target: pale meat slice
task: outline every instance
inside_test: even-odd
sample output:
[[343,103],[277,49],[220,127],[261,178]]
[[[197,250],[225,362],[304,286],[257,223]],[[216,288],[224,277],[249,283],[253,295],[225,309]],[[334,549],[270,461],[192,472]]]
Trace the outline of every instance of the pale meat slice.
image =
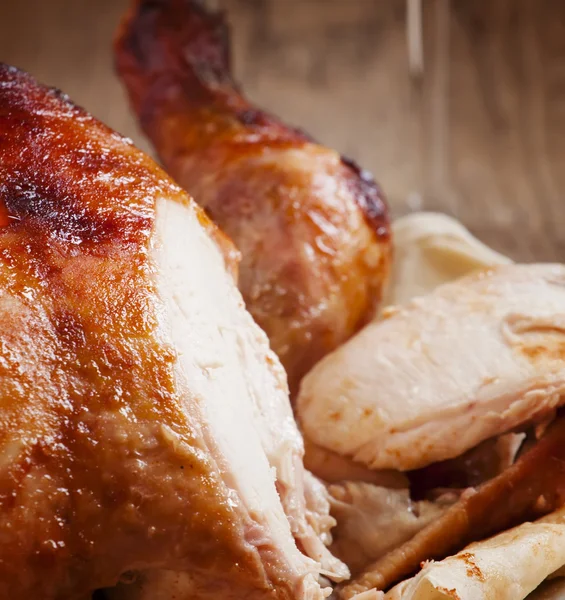
[[442,286],[429,295],[414,299],[403,307],[390,310],[385,321],[371,323],[354,338],[321,361],[303,380],[297,403],[297,413],[306,435],[313,443],[377,469],[409,470],[458,456],[482,441],[536,419],[543,419],[563,402],[565,387],[565,267],[558,265],[508,265],[475,274]]
[[[391,225],[394,242],[394,253],[391,278],[382,303],[383,307],[409,301],[415,296],[431,292],[438,286],[482,268],[503,264],[511,264],[511,260],[490,249],[479,241],[458,221],[444,214],[428,212],[416,212],[397,219]],[[321,448],[305,438],[305,466],[327,482],[362,481],[390,488],[408,487],[408,481],[400,472],[391,470],[371,470],[363,465],[327,449]]]
[[[213,441],[221,451],[223,459],[229,458],[229,478],[234,480],[229,486],[237,490],[239,481],[247,482],[249,497],[255,503],[247,509],[258,515],[281,501],[286,514],[279,514],[271,526],[288,528],[307,555],[315,559],[323,571],[338,582],[348,577],[347,568],[332,556],[313,527],[326,520],[319,530],[326,536],[335,522],[329,515],[329,505],[324,490],[302,466],[303,444],[292,414],[283,370],[275,356],[269,349],[266,337],[243,308],[242,300],[229,280],[229,294],[225,282],[211,276],[224,265],[214,265],[206,257],[211,255],[210,248],[212,243],[197,220],[178,203],[166,202],[157,211],[155,250],[158,286],[165,300],[173,344],[185,361],[183,371],[189,381],[193,392],[206,399],[204,405]],[[313,485],[327,505],[310,510]],[[273,471],[251,468],[264,457]],[[195,282],[202,282],[198,294],[194,293]],[[190,262],[185,259],[192,254],[201,258]],[[261,482],[259,475],[266,477],[265,482]]]
[[[522,600],[527,597],[549,576],[565,564],[565,508],[558,511],[534,523],[526,523],[482,542],[472,544],[457,554],[442,561],[429,563],[413,578],[398,585],[385,596],[386,600]],[[541,595],[537,598],[548,597]]]
[[346,576],[348,570],[326,552],[314,526],[324,535],[331,524],[321,505],[311,506],[309,481],[302,465],[303,443],[292,417],[284,373],[264,334],[252,320],[233,281],[238,252],[193,202],[147,157],[58,92],[42,86],[18,70],[0,64],[0,406],[0,598],[80,599],[139,570],[171,571],[191,578],[191,597],[320,600],[325,594],[319,583],[320,572],[336,567],[335,578]]

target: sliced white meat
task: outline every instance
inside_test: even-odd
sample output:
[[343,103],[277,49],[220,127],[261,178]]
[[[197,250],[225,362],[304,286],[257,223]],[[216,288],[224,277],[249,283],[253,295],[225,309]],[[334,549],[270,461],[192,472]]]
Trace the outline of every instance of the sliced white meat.
[[295,572],[288,575],[299,580],[309,571],[315,579],[316,565],[299,551],[293,538],[290,524],[277,493],[277,484],[283,489],[294,528],[301,526],[307,528],[302,479],[300,464],[303,448],[302,441],[293,419],[283,369],[269,347],[267,338],[244,308],[242,298],[224,264],[224,257],[196,217],[194,211],[179,203],[162,200],[157,207],[155,239],[152,250],[156,265],[155,271],[157,290],[164,304],[162,317],[164,334],[172,343],[178,357],[178,379],[190,389],[185,409],[190,412],[192,402],[197,402],[204,418],[204,429],[208,445],[215,449],[214,457],[229,489],[233,490],[235,504],[239,498],[255,528],[245,534],[248,542],[287,556]]
[[565,267],[558,265],[508,265],[475,274],[442,286],[429,295],[414,299],[403,307],[391,309],[384,321],[372,323],[351,340],[319,363],[303,380],[297,403],[298,416],[307,437],[319,446],[352,458],[372,468],[409,470],[458,456],[482,441],[537,419],[544,420],[563,402],[565,389]]

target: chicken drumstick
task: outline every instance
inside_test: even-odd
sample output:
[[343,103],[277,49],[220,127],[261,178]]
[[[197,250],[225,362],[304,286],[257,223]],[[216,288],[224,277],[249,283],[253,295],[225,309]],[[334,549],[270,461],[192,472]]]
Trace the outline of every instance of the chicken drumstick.
[[197,0],[137,0],[122,24],[115,47],[117,69],[128,90],[133,108],[168,172],[193,195],[242,252],[239,285],[251,314],[266,333],[287,371],[291,392],[295,392],[302,376],[322,357],[348,339],[373,316],[388,269],[390,246],[387,212],[383,197],[372,177],[336,152],[315,143],[308,135],[255,108],[241,93],[231,77],[228,29],[221,14],[208,12]]

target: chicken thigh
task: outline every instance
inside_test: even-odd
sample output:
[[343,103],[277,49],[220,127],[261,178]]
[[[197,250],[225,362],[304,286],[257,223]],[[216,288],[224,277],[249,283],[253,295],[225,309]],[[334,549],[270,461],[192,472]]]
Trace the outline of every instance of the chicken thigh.
[[239,285],[249,310],[267,334],[288,375],[291,393],[295,392],[302,376],[322,357],[340,345],[373,317],[388,270],[390,247],[387,213],[381,192],[370,175],[334,151],[316,144],[309,136],[255,107],[241,93],[231,76],[228,29],[221,14],[208,12],[198,0],[137,0],[123,23],[115,47],[117,69],[127,88],[133,109],[169,173],[181,184],[232,239],[242,253]]
[[210,222],[201,209],[147,157],[58,92],[37,84],[30,76],[0,64],[0,404],[0,598],[66,600],[88,597],[95,588],[112,585],[129,572],[150,569],[189,573],[194,588],[202,598],[321,599],[324,593],[318,582],[320,571],[342,579],[348,571],[326,551],[315,530],[316,511],[309,510],[302,459],[303,443],[292,416],[283,369],[264,335],[246,310],[234,281],[238,254],[229,240]]

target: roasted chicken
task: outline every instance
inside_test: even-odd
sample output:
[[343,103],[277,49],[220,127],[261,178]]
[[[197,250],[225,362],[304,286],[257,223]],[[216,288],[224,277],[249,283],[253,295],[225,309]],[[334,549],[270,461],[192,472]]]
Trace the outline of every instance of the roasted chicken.
[[238,254],[231,242],[211,223],[202,210],[147,157],[58,92],[42,86],[18,70],[4,65],[0,67],[0,336],[0,598],[66,600],[89,598],[93,590],[150,573],[189,574],[192,598],[322,599],[319,573],[339,580],[348,572],[324,547],[331,521],[325,504],[312,502],[314,480],[302,469],[303,442],[293,419],[283,370],[266,337],[246,310],[234,281]]
[[322,357],[339,346],[373,317],[388,270],[390,247],[387,213],[381,192],[370,175],[334,151],[317,144],[307,135],[258,109],[241,94],[231,75],[228,29],[221,14],[208,12],[198,0],[137,0],[120,28],[115,47],[117,70],[127,88],[133,109],[168,172],[195,197],[211,218],[230,236],[242,253],[239,284],[249,310],[266,334],[287,371],[291,393],[295,392],[302,376]]

